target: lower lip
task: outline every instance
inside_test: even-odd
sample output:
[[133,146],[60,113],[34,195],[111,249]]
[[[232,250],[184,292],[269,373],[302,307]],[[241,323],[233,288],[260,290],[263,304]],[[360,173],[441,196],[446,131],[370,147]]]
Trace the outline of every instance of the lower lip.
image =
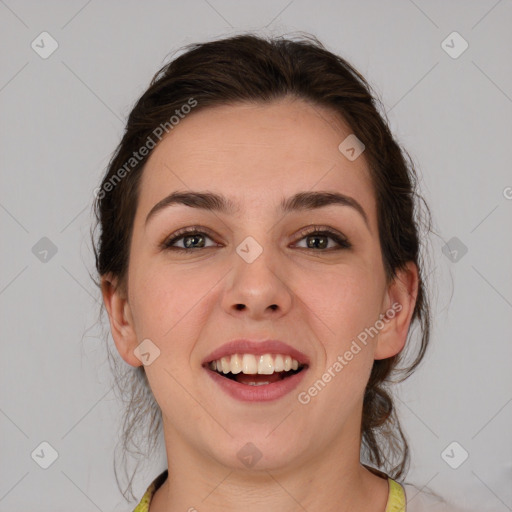
[[233,398],[238,400],[247,402],[260,401],[270,401],[280,399],[295,389],[302,380],[308,368],[305,368],[298,373],[274,383],[263,385],[254,386],[246,384],[242,384],[230,379],[223,377],[216,372],[207,368],[204,368],[208,374],[221,388],[225,392]]

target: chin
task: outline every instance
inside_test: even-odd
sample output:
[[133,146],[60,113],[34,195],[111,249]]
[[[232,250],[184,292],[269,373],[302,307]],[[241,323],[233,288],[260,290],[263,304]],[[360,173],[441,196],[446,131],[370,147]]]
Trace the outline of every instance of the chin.
[[[265,429],[257,434],[252,428],[252,435],[242,431],[237,435],[233,434],[233,438],[224,443],[220,443],[209,447],[210,454],[221,464],[234,470],[245,469],[256,473],[260,471],[276,471],[297,464],[302,454],[297,451],[297,446],[304,445],[282,431],[280,436],[274,435],[268,436],[269,429]],[[218,450],[221,445],[223,450]]]

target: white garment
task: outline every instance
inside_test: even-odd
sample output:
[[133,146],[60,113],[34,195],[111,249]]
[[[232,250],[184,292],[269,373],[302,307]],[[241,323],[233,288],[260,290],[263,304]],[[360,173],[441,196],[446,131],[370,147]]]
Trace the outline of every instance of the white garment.
[[463,511],[450,503],[447,502],[441,497],[429,490],[419,488],[412,484],[406,483],[402,485],[405,491],[406,497],[406,512],[463,512]]

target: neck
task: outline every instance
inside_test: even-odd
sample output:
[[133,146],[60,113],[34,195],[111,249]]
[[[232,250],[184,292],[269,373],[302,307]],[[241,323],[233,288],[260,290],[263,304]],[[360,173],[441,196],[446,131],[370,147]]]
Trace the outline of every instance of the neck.
[[[242,469],[225,466],[199,452],[183,442],[175,433],[164,429],[168,458],[169,477],[156,492],[150,505],[150,512],[204,511],[213,512],[227,512],[243,510],[249,512],[293,510],[302,510],[310,512],[347,512],[355,510],[362,512],[384,512],[388,497],[388,479],[379,477],[360,464],[359,444],[339,442],[336,446],[330,444],[322,451],[307,459],[303,458],[280,468],[258,469]],[[358,450],[351,449],[357,444]]]

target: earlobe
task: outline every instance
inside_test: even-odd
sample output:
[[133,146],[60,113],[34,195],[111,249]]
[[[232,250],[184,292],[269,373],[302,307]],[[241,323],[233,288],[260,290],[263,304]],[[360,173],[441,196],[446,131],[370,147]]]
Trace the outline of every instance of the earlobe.
[[118,283],[117,278],[110,275],[106,275],[101,277],[101,290],[104,303],[108,313],[111,332],[116,347],[123,360],[132,366],[139,366],[143,363],[134,355],[134,350],[138,344],[133,322],[130,306],[126,297]]
[[383,320],[384,326],[379,334],[374,355],[374,359],[385,359],[393,356],[397,354],[404,348],[415,307],[418,290],[419,281],[418,270],[414,262],[408,262],[403,270],[398,270],[395,278],[388,288],[386,302],[386,309],[382,312],[387,315]]

